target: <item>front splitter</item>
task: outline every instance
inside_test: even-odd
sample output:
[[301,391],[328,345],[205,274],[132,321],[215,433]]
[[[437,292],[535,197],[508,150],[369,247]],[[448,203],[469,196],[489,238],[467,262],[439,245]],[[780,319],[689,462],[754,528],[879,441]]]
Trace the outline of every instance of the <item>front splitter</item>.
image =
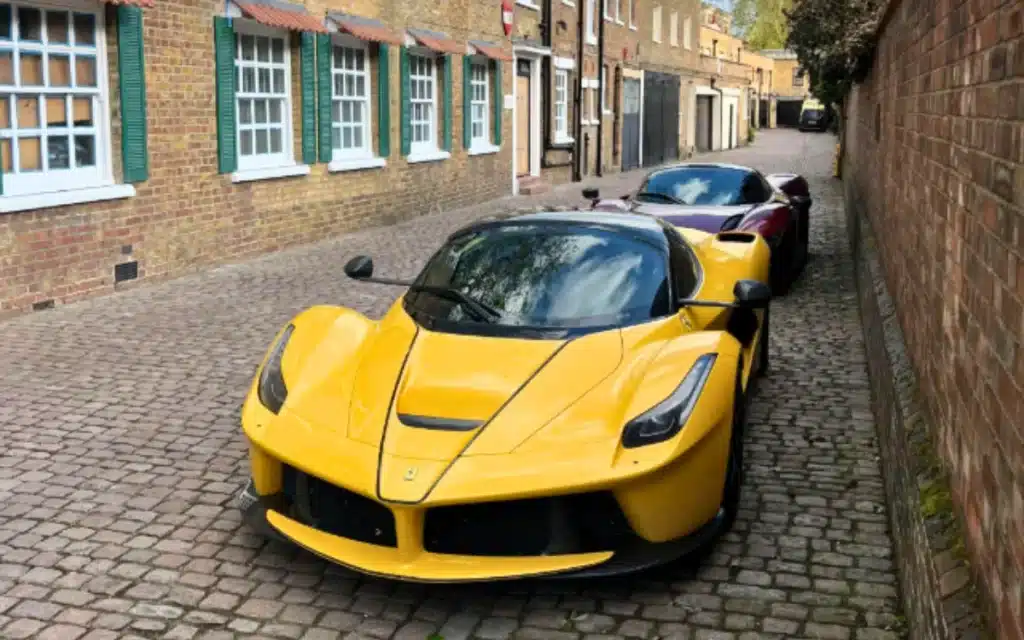
[[[726,518],[724,510],[720,509],[716,516],[691,534],[675,540],[658,543],[640,541],[615,552],[611,559],[590,567],[540,574],[525,574],[521,576],[504,577],[476,580],[480,582],[491,582],[521,579],[556,579],[602,578],[627,575],[645,571],[683,559],[693,553],[710,545],[724,529]],[[287,507],[282,496],[260,496],[256,493],[251,478],[236,498],[236,504],[243,514],[243,518],[250,527],[266,536],[285,543],[299,544],[278,531],[267,519],[267,512],[271,510],[281,513],[287,513]],[[390,579],[409,582],[426,582],[395,575],[369,574]],[[328,561],[362,573],[370,573],[316,553]]]

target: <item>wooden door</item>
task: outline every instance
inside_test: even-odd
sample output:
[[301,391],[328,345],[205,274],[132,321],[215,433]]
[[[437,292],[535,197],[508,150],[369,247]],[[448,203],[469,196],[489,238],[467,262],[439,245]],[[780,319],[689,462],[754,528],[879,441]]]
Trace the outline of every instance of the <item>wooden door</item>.
[[[516,125],[515,160],[515,169],[517,177],[530,173],[530,126],[531,118],[530,107],[531,103],[529,70],[528,65],[523,65],[521,61],[515,78],[516,86],[516,107],[515,111]],[[525,76],[520,68],[527,67]]]

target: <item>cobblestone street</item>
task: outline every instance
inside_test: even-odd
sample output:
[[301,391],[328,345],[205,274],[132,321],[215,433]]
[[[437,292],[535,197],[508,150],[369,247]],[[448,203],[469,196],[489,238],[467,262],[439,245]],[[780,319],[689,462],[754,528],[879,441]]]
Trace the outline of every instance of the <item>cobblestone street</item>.
[[[772,304],[772,370],[753,401],[747,450],[748,480],[740,521],[703,566],[593,582],[534,581],[464,586],[409,585],[357,576],[294,547],[266,542],[242,525],[232,501],[248,472],[237,412],[253,373],[273,334],[291,315],[312,304],[341,303],[378,317],[397,296],[399,289],[351,282],[341,273],[345,261],[357,252],[373,254],[379,275],[411,276],[450,229],[472,218],[504,208],[536,203],[582,204],[579,184],[563,186],[540,198],[510,198],[469,210],[430,215],[398,226],[367,231],[178,279],[8,320],[0,329],[0,639],[73,640],[119,638],[426,638],[435,632],[446,640],[528,638],[544,640],[786,638],[874,640],[900,637],[901,621],[852,269],[838,183],[831,176],[836,139],[827,134],[761,130],[753,146],[700,158],[750,164],[764,171],[799,171],[809,178],[813,197],[810,265],[790,294]],[[641,172],[586,182],[615,197],[638,184]]]

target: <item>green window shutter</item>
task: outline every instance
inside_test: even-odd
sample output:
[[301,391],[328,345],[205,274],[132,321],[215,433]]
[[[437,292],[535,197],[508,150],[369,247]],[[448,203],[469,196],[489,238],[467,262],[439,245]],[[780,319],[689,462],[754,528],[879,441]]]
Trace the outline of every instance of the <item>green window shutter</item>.
[[329,163],[332,158],[332,136],[333,132],[332,113],[333,84],[332,79],[332,48],[329,34],[318,34],[316,42],[317,50],[316,54],[318,83],[318,116],[319,120],[318,139],[319,162]]
[[471,57],[467,55],[463,57],[463,144],[464,148],[469,149],[472,143],[472,94],[471,75],[472,71],[471,62]]
[[122,129],[121,133],[124,181],[128,183],[143,182],[149,178],[147,128],[147,111],[143,45],[142,9],[136,6],[119,5],[117,9],[118,37],[118,52]]
[[317,163],[316,112],[315,81],[316,80],[315,53],[316,44],[315,34],[308,32],[302,32],[300,38],[301,114],[302,155],[303,161],[307,165]]
[[498,60],[494,60],[492,70],[494,86],[494,110],[493,114],[494,138],[494,144],[498,146],[502,145],[502,116],[503,112],[502,73],[502,63]]
[[235,53],[235,33],[228,17],[214,16],[217,124],[218,152],[218,170],[221,174],[234,172],[237,167],[236,132],[235,77],[234,59]]
[[412,132],[411,131],[411,91],[410,68],[409,54],[407,48],[403,46],[400,50],[401,108],[401,155],[408,156],[411,151]]
[[444,151],[451,151],[452,147],[452,107],[453,103],[452,92],[452,57],[449,55],[444,55],[441,59],[443,63],[444,80],[443,93],[443,122],[442,143]]
[[378,46],[378,156],[385,158],[390,156],[390,132],[391,124],[390,111],[391,107],[390,99],[389,46],[381,42]]

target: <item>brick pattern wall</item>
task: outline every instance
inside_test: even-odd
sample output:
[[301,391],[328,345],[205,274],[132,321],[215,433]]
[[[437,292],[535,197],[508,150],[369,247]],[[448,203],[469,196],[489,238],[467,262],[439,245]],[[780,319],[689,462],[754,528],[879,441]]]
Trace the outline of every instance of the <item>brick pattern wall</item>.
[[873,227],[886,279],[920,384],[920,395],[935,432],[941,456],[951,471],[954,497],[964,520],[968,548],[987,594],[1002,638],[1024,638],[1024,341],[1024,6],[1013,0],[944,0],[940,2],[896,0],[890,5],[871,76],[855,92],[847,113],[844,179],[850,182],[851,198]]
[[[469,157],[462,147],[462,62],[454,55],[452,156],[449,160],[409,165],[400,154],[400,93],[397,48],[391,50],[391,153],[385,168],[329,174],[326,163],[313,165],[311,175],[233,184],[229,176],[217,174],[215,87],[212,17],[223,11],[223,2],[160,0],[144,13],[145,63],[148,98],[150,180],[136,185],[137,195],[127,199],[0,214],[0,313],[30,309],[33,303],[53,299],[59,303],[114,290],[113,266],[128,259],[138,260],[140,277],[149,280],[176,276],[223,261],[241,259],[288,246],[306,243],[362,226],[385,224],[431,211],[456,208],[511,193],[512,111],[503,112],[503,146],[498,154]],[[499,5],[489,0],[319,0],[306,3],[309,12],[319,16],[332,9],[377,18],[396,28],[426,28],[444,32],[461,42],[475,38],[509,45],[501,27]],[[116,71],[116,21],[108,9],[107,37],[115,177],[120,174],[119,110]],[[292,105],[297,158],[301,131],[297,51],[293,53]],[[504,63],[503,91],[510,94],[512,65]]]

